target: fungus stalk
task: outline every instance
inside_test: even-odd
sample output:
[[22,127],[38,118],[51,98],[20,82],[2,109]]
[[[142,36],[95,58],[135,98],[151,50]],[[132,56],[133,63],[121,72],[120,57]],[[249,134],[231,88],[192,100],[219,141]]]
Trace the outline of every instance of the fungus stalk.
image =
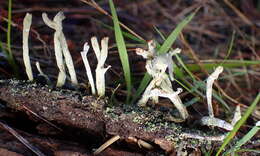
[[76,76],[76,74],[73,63],[72,58],[69,51],[66,41],[65,37],[62,31],[62,22],[65,18],[64,14],[62,12],[58,12],[54,18],[53,21],[49,19],[46,13],[43,13],[42,16],[44,23],[51,28],[55,30],[54,37],[54,46],[56,59],[58,68],[59,68],[59,73],[56,87],[60,87],[64,85],[66,78],[66,74],[63,58],[64,55],[66,65],[68,69],[72,83],[72,84],[77,85],[78,83]]
[[29,52],[28,41],[30,28],[32,21],[32,15],[28,13],[27,13],[23,21],[23,56],[24,64],[26,69],[26,73],[28,77],[29,81],[33,81],[33,75],[31,66],[30,61]]
[[209,115],[210,117],[214,117],[214,113],[212,105],[212,89],[214,81],[218,78],[219,74],[223,72],[223,68],[222,66],[218,66],[214,72],[208,77],[207,81],[206,90],[206,94],[208,106]]
[[106,71],[112,66],[109,66],[105,68],[104,67],[105,62],[108,54],[108,37],[103,38],[101,41],[101,51],[96,37],[92,37],[91,40],[92,46],[94,50],[95,54],[97,58],[98,63],[95,71],[96,73],[96,86],[97,92],[100,97],[105,95],[105,75]]
[[64,32],[61,32],[60,37],[60,42],[62,49],[65,60],[66,65],[68,69],[68,73],[69,72],[72,84],[76,86],[77,84],[78,86],[78,83],[75,70],[72,58],[69,50],[68,47],[65,37],[63,33]]
[[89,50],[89,46],[87,42],[84,44],[83,52],[82,50],[81,55],[81,56],[83,60],[83,62],[85,66],[86,72],[91,88],[92,94],[95,95],[96,93],[94,82],[91,70],[89,63],[87,59],[87,54]]
[[237,105],[235,111],[233,119],[231,123],[231,125],[235,126],[234,125],[239,121],[237,120],[240,120],[242,116],[241,115],[241,110],[240,105]]
[[231,124],[221,119],[214,117],[214,113],[212,105],[212,89],[214,81],[218,78],[221,72],[223,72],[223,68],[222,66],[218,66],[214,72],[209,76],[207,80],[207,84],[206,93],[208,106],[209,116],[206,116],[202,117],[201,122],[202,125],[205,125],[213,127],[219,127],[227,130],[230,131],[234,128],[233,127],[236,123],[241,117],[241,114],[240,107],[241,106],[237,105],[236,110],[234,114],[234,116]]
[[[146,106],[147,101],[151,98],[152,98],[153,102],[158,103],[158,97],[164,97],[170,99],[172,103],[173,103],[180,113],[181,119],[174,119],[174,121],[182,122],[183,121],[188,117],[188,113],[185,106],[183,105],[181,100],[178,94],[182,92],[182,89],[180,88],[175,92],[174,90],[173,92],[171,81],[175,80],[174,79],[173,74],[173,63],[172,56],[175,54],[180,53],[181,49],[176,49],[165,54],[159,55],[157,54],[155,50],[156,46],[154,41],[149,41],[148,44],[148,51],[138,48],[136,49],[136,53],[146,59],[146,69],[149,75],[151,75],[153,79],[151,81],[147,87],[141,98],[138,102],[139,107],[140,106]],[[166,72],[167,68],[168,68],[169,73],[169,77]]]
[[42,76],[46,79],[47,83],[47,84],[51,85],[51,82],[49,78],[46,74],[44,74],[40,66],[40,64],[37,60],[36,63],[37,64],[35,64],[40,76]]

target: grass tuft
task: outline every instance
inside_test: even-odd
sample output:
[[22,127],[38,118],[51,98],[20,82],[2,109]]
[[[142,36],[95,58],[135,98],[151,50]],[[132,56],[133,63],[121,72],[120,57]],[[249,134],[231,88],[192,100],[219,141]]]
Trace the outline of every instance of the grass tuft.
[[11,46],[11,31],[12,15],[12,0],[8,0],[8,16],[7,31],[7,35],[6,33],[7,37],[6,40],[7,44],[7,48],[5,51],[3,48],[3,50],[6,54],[7,60],[11,66],[13,70],[15,78],[19,78],[18,68],[16,64],[12,53]]

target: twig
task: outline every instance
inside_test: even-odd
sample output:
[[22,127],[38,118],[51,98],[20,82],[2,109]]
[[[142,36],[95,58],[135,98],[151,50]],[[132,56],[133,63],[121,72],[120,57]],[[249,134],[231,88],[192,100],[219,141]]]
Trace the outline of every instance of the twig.
[[115,136],[114,136],[106,142],[99,147],[99,148],[92,154],[97,155],[107,148],[109,146],[121,138],[119,137],[121,136],[117,135]]
[[0,125],[15,137],[23,144],[28,148],[34,153],[38,156],[45,156],[45,154],[44,154],[38,149],[34,146],[29,143],[28,140],[27,140],[19,134],[13,129],[7,125],[0,121]]
[[[112,19],[112,16],[106,11],[102,8],[93,0],[79,0],[82,1],[82,2],[87,4],[89,5],[98,10],[98,11]],[[125,25],[119,21],[119,24],[128,31],[132,34],[138,38],[142,40],[144,40],[144,39],[132,30]]]
[[230,0],[224,0],[225,3],[239,16],[242,20],[243,21],[245,21],[243,22],[251,26],[254,25],[245,15],[241,12],[230,2],[228,1]]

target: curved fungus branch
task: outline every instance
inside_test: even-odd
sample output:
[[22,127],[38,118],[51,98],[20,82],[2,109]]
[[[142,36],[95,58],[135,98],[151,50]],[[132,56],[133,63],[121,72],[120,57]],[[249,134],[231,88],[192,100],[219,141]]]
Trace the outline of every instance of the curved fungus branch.
[[92,95],[95,95],[96,93],[96,91],[93,77],[89,63],[87,58],[87,54],[89,50],[90,46],[89,48],[88,42],[85,42],[83,50],[81,53],[81,58],[82,56],[83,61],[86,71],[87,76],[91,87]]
[[29,51],[28,43],[29,33],[32,21],[32,15],[28,13],[27,13],[23,21],[23,59],[26,70],[26,73],[28,77],[29,81],[33,81],[33,75],[31,66],[30,62]]

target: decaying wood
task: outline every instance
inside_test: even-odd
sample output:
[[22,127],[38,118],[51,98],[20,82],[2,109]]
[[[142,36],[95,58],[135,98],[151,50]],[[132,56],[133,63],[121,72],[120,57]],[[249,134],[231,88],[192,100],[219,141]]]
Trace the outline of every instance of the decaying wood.
[[76,91],[64,90],[52,90],[46,86],[42,86],[24,81],[8,80],[0,81],[0,99],[1,103],[5,103],[7,107],[11,108],[19,112],[26,113],[30,119],[33,115],[28,112],[25,107],[29,109],[50,122],[54,123],[65,131],[71,131],[76,132],[70,135],[75,135],[75,137],[79,137],[78,132],[82,135],[90,136],[89,142],[94,142],[99,141],[100,145],[108,138],[115,135],[120,135],[120,141],[129,143],[129,141],[134,140],[138,141],[140,139],[152,145],[158,149],[168,152],[174,151],[174,149],[179,147],[180,142],[185,141],[188,148],[195,149],[210,142],[204,140],[202,141],[182,138],[181,134],[185,132],[188,133],[194,133],[202,135],[210,135],[198,130],[191,130],[183,128],[178,124],[173,123],[166,120],[166,113],[150,109],[146,109],[134,107],[128,105],[108,107],[104,99],[98,99],[92,96],[84,96],[80,93]]

